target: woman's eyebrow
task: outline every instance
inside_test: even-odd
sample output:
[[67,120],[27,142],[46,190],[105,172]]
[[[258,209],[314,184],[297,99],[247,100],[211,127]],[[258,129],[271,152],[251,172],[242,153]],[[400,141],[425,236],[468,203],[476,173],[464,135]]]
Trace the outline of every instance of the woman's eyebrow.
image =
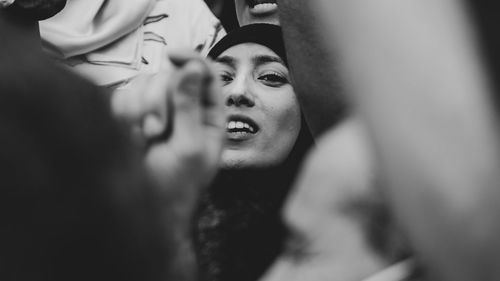
[[234,69],[236,68],[236,61],[234,57],[228,56],[221,56],[223,57],[219,57],[214,60],[218,63],[220,63],[228,66]]
[[285,64],[283,60],[280,57],[276,56],[264,55],[260,55],[252,58],[252,60],[253,64],[257,66],[268,63],[274,62],[279,63],[285,66]]

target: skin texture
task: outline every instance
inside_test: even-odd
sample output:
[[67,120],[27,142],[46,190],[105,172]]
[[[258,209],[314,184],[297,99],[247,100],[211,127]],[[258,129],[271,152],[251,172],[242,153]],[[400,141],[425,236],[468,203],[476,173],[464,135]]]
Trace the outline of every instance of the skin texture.
[[[261,168],[283,162],[293,148],[301,127],[300,116],[300,109],[289,80],[288,70],[279,57],[272,51],[266,47],[252,43],[245,43],[230,48],[224,52],[216,59],[215,68],[222,80],[222,93],[224,97],[226,115],[230,117],[236,115],[251,118],[259,128],[256,134],[252,134],[247,138],[243,140],[234,137],[231,133],[227,133],[227,140],[222,156],[222,163],[224,168],[255,167]],[[266,58],[266,61],[258,61],[257,58]]]
[[241,26],[247,25],[255,23],[265,23],[279,25],[279,18],[277,9],[272,9],[267,12],[263,13],[259,13],[253,12],[249,5],[248,6],[247,0],[235,0],[235,4],[236,14],[240,27]]

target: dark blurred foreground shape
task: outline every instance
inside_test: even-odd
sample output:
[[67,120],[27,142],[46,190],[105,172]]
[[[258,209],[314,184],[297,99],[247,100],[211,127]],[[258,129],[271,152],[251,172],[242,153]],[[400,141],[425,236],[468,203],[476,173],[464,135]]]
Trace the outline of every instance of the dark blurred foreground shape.
[[0,280],[32,281],[43,280],[166,280],[172,246],[165,224],[170,222],[163,209],[165,202],[160,202],[155,189],[149,182],[141,165],[141,159],[124,132],[113,120],[106,96],[89,83],[54,66],[36,53],[28,51],[14,39],[0,46],[0,174],[0,220],[2,224],[0,235]]
[[[500,245],[498,216],[500,144],[498,133],[499,48],[498,25],[499,4],[492,1],[435,1],[431,0],[401,1],[384,0],[375,2],[302,0],[279,0],[284,31],[292,72],[305,74],[296,80],[298,94],[304,100],[335,100],[334,91],[317,77],[331,79],[342,76],[342,94],[356,104],[367,126],[370,139],[374,144],[378,167],[386,183],[380,189],[409,238],[418,259],[426,268],[434,280],[499,280]],[[318,102],[312,102],[313,114],[309,121],[328,115],[328,107],[314,107]],[[321,62],[321,57],[340,66],[332,70],[317,66],[316,62]],[[321,97],[309,84],[332,91]],[[309,72],[306,63],[316,66]]]
[[66,0],[17,0],[8,8],[10,13],[14,14],[18,17],[28,18],[38,20],[43,20],[49,18],[53,16],[63,9],[66,3]]
[[494,88],[495,92],[492,97],[498,112],[500,109],[499,97],[500,85],[500,38],[498,35],[498,31],[499,21],[498,16],[500,13],[500,3],[493,1],[476,1],[470,0],[466,2],[476,27],[477,36],[483,56],[483,61],[486,65],[489,71],[488,77]]
[[499,241],[500,225],[498,221],[500,192],[498,188],[500,160],[500,148],[498,118],[498,107],[493,106],[491,97],[496,95],[497,55],[491,55],[498,51],[494,30],[498,8],[494,5],[457,1],[416,0],[412,1],[383,0],[362,4],[351,1],[316,1],[316,10],[325,25],[325,38],[331,39],[327,44],[331,53],[336,50],[347,89],[367,125],[377,158],[377,163],[387,184],[381,190],[407,235],[418,259],[426,267],[430,280],[498,280],[500,275],[497,264],[500,260]]

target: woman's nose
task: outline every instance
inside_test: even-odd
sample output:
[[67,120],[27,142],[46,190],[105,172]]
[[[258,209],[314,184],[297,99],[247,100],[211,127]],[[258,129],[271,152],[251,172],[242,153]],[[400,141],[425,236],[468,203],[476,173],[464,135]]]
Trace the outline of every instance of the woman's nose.
[[250,92],[251,90],[248,85],[247,81],[243,81],[234,81],[228,90],[228,94],[225,102],[226,106],[236,106],[241,107],[239,106],[253,107],[255,104],[253,96]]
[[229,106],[242,106],[253,107],[255,104],[253,100],[254,99],[249,98],[248,95],[242,94],[232,94],[230,95],[229,95],[226,101],[226,105]]

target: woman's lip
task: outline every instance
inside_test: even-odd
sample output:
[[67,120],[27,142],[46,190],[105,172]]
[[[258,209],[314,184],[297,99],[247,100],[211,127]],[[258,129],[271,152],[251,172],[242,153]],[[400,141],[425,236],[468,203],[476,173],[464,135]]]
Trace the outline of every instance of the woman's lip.
[[227,139],[230,141],[235,142],[241,142],[249,140],[256,136],[254,134],[246,132],[226,132]]

